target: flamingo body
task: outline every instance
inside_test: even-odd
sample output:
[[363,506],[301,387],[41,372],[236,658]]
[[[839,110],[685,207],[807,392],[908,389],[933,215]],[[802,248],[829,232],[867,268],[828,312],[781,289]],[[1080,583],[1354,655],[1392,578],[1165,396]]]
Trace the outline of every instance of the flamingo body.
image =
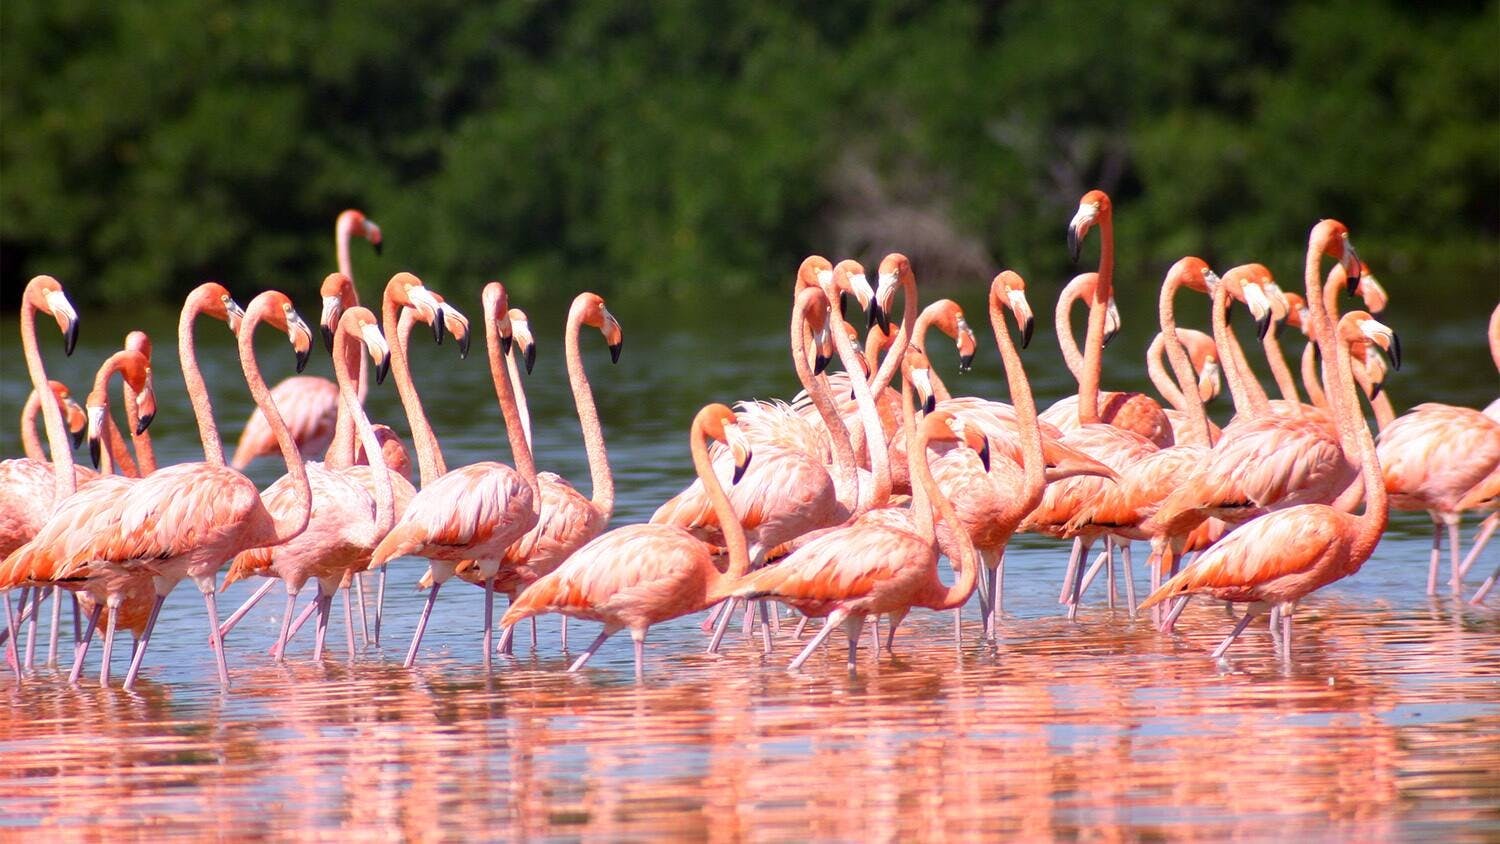
[[[338,402],[338,387],[332,380],[316,376],[293,376],[278,383],[271,390],[271,398],[284,420],[301,454],[306,458],[322,456],[334,439]],[[241,471],[258,458],[279,453],[274,434],[263,412],[257,408],[248,420],[236,447],[231,465]]]

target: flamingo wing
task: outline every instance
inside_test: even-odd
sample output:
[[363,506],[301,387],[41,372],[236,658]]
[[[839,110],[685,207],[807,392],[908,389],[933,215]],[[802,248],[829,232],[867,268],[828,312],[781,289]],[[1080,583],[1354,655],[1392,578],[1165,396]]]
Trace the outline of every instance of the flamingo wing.
[[[334,382],[318,376],[293,376],[278,383],[271,389],[271,398],[298,447],[299,452],[306,457],[322,455],[331,443],[334,434],[338,404],[338,388]],[[249,418],[239,440],[231,462],[233,469],[242,470],[259,457],[277,453],[279,449],[274,434],[262,411],[258,407]]]
[[507,546],[536,524],[536,513],[530,488],[512,467],[487,461],[462,467],[449,472],[423,488],[412,498],[400,521],[377,547],[369,565],[376,567],[398,556],[413,554],[436,559],[499,558]]

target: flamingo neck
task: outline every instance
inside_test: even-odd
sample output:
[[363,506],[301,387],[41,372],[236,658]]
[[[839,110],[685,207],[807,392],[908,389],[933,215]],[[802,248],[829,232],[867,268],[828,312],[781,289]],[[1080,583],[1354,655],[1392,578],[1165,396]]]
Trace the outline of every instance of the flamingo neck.
[[123,402],[127,427],[134,447],[137,468],[140,477],[144,477],[156,471],[157,465],[150,433],[140,430],[140,417],[137,394],[127,382],[123,388]]
[[[104,415],[102,434],[106,449],[101,456],[101,473],[106,472],[103,468],[107,459],[112,471],[126,477],[142,477],[141,472],[131,455],[115,422],[108,401],[108,381],[125,366],[128,359],[139,353],[123,350],[114,353],[102,364],[95,377],[90,395],[102,397],[104,403],[100,406]],[[122,384],[127,391],[129,384],[124,384],[122,378]]]
[[720,525],[729,560],[727,570],[716,578],[716,592],[720,592],[749,572],[751,563],[745,531],[728,497],[713,468],[701,419],[695,418],[690,435],[690,449],[695,470],[704,487]]
[[846,511],[854,514],[858,506],[858,480],[853,448],[848,431],[829,394],[827,379],[821,376],[814,376],[807,362],[807,341],[810,337],[806,317],[809,309],[819,304],[822,294],[816,288],[808,288],[797,296],[794,306],[790,330],[792,358],[797,376],[828,431],[833,457],[833,475],[837,500]]
[[[61,409],[56,401],[41,400],[40,404],[54,471],[55,491],[54,501],[59,503],[76,491],[76,482],[69,440]],[[29,294],[24,296],[21,311],[21,329],[24,354],[34,389],[39,396],[50,395],[50,386],[36,339],[36,317],[37,310]]]
[[405,311],[388,296],[382,302],[382,326],[390,346],[392,375],[396,383],[397,391],[405,412],[418,460],[421,485],[425,487],[446,472],[440,447],[429,423],[410,374],[407,348],[412,319],[407,311],[398,315],[398,311]]
[[1288,365],[1284,354],[1280,346],[1277,334],[1281,324],[1274,321],[1262,340],[1262,345],[1271,371],[1281,397],[1294,405],[1301,404],[1300,395],[1297,389],[1295,379]]
[[1488,325],[1488,339],[1491,356],[1496,368],[1500,371],[1500,305],[1497,305],[1491,315]]
[[917,287],[912,273],[908,271],[901,274],[900,278],[903,300],[903,316],[901,327],[887,351],[879,369],[870,380],[872,394],[877,395],[890,386],[897,371],[914,336],[918,311]]
[[1081,274],[1068,283],[1060,294],[1054,313],[1054,322],[1059,345],[1067,367],[1077,382],[1082,381],[1083,356],[1079,349],[1072,329],[1071,318],[1072,308],[1081,295],[1089,279],[1089,274]]
[[[1159,298],[1159,338],[1164,346],[1180,389],[1175,396],[1169,396],[1161,382],[1157,382],[1154,370],[1152,379],[1170,402],[1188,415],[1189,425],[1183,436],[1183,444],[1209,446],[1212,440],[1208,419],[1190,360],[1178,334],[1175,319],[1175,294],[1181,285],[1174,272],[1162,286]],[[1152,355],[1148,350],[1148,363],[1152,362]]]
[[613,478],[607,455],[605,439],[592,390],[583,362],[580,345],[580,337],[586,304],[576,301],[570,310],[565,338],[565,354],[569,383],[580,424],[588,460],[592,490],[591,503],[607,522],[613,512],[615,493]]
[[[1330,387],[1329,397],[1334,405],[1333,413],[1343,429],[1352,439],[1359,456],[1366,506],[1363,514],[1358,517],[1359,529],[1353,544],[1353,559],[1362,561],[1368,558],[1378,543],[1388,521],[1389,505],[1382,471],[1378,462],[1370,429],[1361,411],[1352,371],[1351,354],[1347,343],[1339,339],[1336,343],[1336,383]],[[1336,388],[1339,395],[1335,398],[1333,392]]]
[[1019,353],[1014,344],[1000,302],[992,295],[990,305],[990,316],[999,351],[1004,364],[1008,388],[1016,415],[1016,422],[1021,444],[1024,483],[1019,498],[1013,503],[1012,515],[1016,524],[1041,503],[1045,490],[1045,463],[1035,401]]
[[526,437],[515,399],[515,393],[506,370],[505,355],[501,349],[501,340],[494,316],[486,314],[486,344],[492,380],[512,454],[513,463],[532,493],[533,509],[540,506],[540,497],[535,466],[531,449]]
[[1224,365],[1224,375],[1229,387],[1237,415],[1247,418],[1263,414],[1269,410],[1267,400],[1263,392],[1257,401],[1247,382],[1254,379],[1249,373],[1242,350],[1228,324],[1229,297],[1226,283],[1222,282],[1215,289],[1211,311],[1211,318],[1215,342]]
[[1098,390],[1102,374],[1102,353],[1107,307],[1111,297],[1114,259],[1114,245],[1112,211],[1105,211],[1100,216],[1098,224],[1101,235],[1100,263],[1090,308],[1082,371],[1079,381],[1079,420],[1081,424],[1100,423]]
[[48,457],[36,428],[36,419],[41,410],[40,394],[34,388],[27,398],[22,410],[21,419],[21,436],[24,454],[26,458],[40,462],[47,462]]
[[[945,305],[944,301],[936,301],[921,310],[914,326],[911,345],[926,354],[925,339],[940,311]],[[940,402],[948,401],[951,397],[950,392],[934,367],[929,369],[929,378],[935,401]]]
[[943,610],[961,607],[972,594],[977,578],[977,562],[971,539],[933,478],[927,458],[928,437],[916,430],[910,382],[903,376],[902,404],[903,408],[903,428],[909,444],[907,457],[913,492],[911,505],[919,536],[934,550],[934,567],[936,562],[936,536],[933,511],[947,526],[960,555],[955,562],[957,576],[953,585],[944,589],[933,571],[933,580],[937,589],[929,608]]
[[[325,465],[331,468],[344,468],[353,465],[355,456],[354,440],[355,436],[354,424],[341,399],[337,404],[334,437],[325,454]],[[348,281],[340,288],[341,305],[344,311],[359,306],[358,296],[346,265],[348,261],[348,234],[341,223],[336,232],[336,243],[341,247],[340,271]],[[368,393],[368,371],[365,357],[360,351],[359,344],[354,344],[351,349],[346,350],[344,358],[349,370],[358,372],[357,398],[362,405]],[[334,346],[339,347],[336,335]],[[335,350],[335,364],[339,359]]]
[[872,385],[860,376],[858,354],[843,327],[842,317],[835,309],[831,309],[832,335],[842,362],[849,376],[863,430],[866,451],[869,457],[873,483],[868,489],[860,487],[856,512],[864,512],[870,509],[883,506],[888,502],[892,487],[888,445],[872,393]]
[[1310,337],[1301,355],[1301,364],[1300,368],[1304,386],[1308,392],[1310,403],[1317,407],[1324,408],[1328,407],[1326,396],[1319,379],[1317,372],[1318,365],[1315,359],[1317,350],[1317,343]]
[[222,443],[216,426],[212,404],[197,360],[194,336],[194,324],[202,309],[197,297],[192,297],[180,315],[178,330],[179,359],[185,385],[188,392],[204,453],[204,461],[215,466],[225,465]]
[[1157,391],[1169,405],[1180,411],[1184,411],[1186,400],[1183,392],[1168,374],[1163,363],[1165,348],[1164,334],[1158,333],[1149,345],[1146,357],[1148,377]]
[[260,322],[259,308],[252,308],[247,313],[240,327],[238,345],[242,368],[251,393],[272,431],[292,482],[296,505],[291,508],[281,508],[273,514],[273,532],[267,544],[281,544],[299,535],[306,527],[310,518],[311,492],[305,466],[299,450],[271,396],[259,369],[253,346],[254,331]]
[[535,443],[532,431],[529,405],[524,386],[524,381],[521,375],[517,361],[517,347],[513,345],[510,353],[506,355],[506,369],[515,397],[517,408],[522,424],[523,434],[529,446],[535,451]]
[[333,356],[335,379],[339,389],[341,412],[348,414],[366,454],[366,462],[373,477],[376,508],[374,536],[376,543],[392,529],[395,519],[394,491],[381,445],[369,421],[353,383],[354,379],[350,370],[348,350],[352,348],[354,354],[360,355],[364,344],[353,341],[341,327],[335,332]]

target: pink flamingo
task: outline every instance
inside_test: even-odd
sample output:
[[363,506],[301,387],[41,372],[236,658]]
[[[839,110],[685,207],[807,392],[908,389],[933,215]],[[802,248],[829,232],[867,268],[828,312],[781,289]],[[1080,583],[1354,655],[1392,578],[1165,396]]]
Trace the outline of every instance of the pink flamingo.
[[1143,609],[1178,596],[1205,593],[1221,600],[1251,604],[1231,633],[1211,654],[1218,660],[1256,616],[1274,605],[1279,609],[1285,658],[1291,655],[1291,605],[1320,587],[1355,573],[1371,556],[1387,524],[1388,502],[1373,440],[1359,407],[1351,369],[1349,344],[1363,338],[1392,350],[1399,348],[1394,333],[1362,310],[1345,314],[1329,337],[1335,347],[1334,377],[1329,380],[1334,416],[1342,431],[1356,442],[1366,503],[1365,513],[1357,517],[1323,504],[1306,504],[1275,511],[1247,523],[1201,555],[1195,564],[1166,582],[1143,603]]
[[711,404],[699,410],[692,423],[690,443],[694,466],[718,512],[729,557],[728,571],[721,573],[714,563],[715,548],[680,527],[648,523],[617,528],[594,539],[522,593],[500,621],[507,630],[524,619],[549,612],[604,623],[603,631],[569,668],[569,672],[579,671],[612,634],[628,628],[635,645],[635,675],[638,681],[644,678],[644,641],[650,625],[706,609],[726,596],[728,587],[748,571],[750,562],[745,535],[711,464],[705,440],[711,438],[726,445],[733,455],[736,479],[743,475],[752,455],[736,423],[736,414],[722,404]]
[[[36,432],[36,423],[41,411],[41,395],[34,388],[28,395],[21,414],[20,429],[24,455],[27,459],[42,463],[47,463],[46,447]],[[72,399],[70,390],[60,382],[51,379],[49,383],[51,394],[59,404],[66,428],[71,438],[71,445],[75,448],[82,443],[86,430],[87,419],[82,408]],[[51,474],[50,463],[46,473]]]
[[[288,598],[280,635],[273,653],[281,661],[298,594],[309,579],[317,580],[319,619],[313,661],[321,659],[333,595],[351,572],[363,569],[377,543],[388,533],[394,523],[394,498],[390,473],[380,461],[383,452],[356,393],[348,353],[349,344],[361,344],[376,364],[376,383],[383,382],[391,355],[374,314],[358,305],[342,312],[333,343],[334,371],[344,405],[342,412],[350,414],[367,452],[378,462],[360,470],[372,480],[374,495],[352,467],[339,468],[311,462],[304,469],[313,504],[307,528],[283,544],[248,549],[234,557],[221,589],[254,573],[284,580]],[[289,474],[276,481],[262,496],[267,509],[277,516],[307,506],[300,498],[299,479]],[[347,627],[352,657],[353,628]]]
[[[1193,383],[1180,385],[1167,372],[1162,362],[1166,343],[1165,334],[1157,333],[1147,350],[1147,367],[1150,380],[1170,406],[1163,411],[1172,425],[1175,441],[1182,442],[1186,435],[1191,442],[1191,434],[1184,434],[1191,422],[1186,395],[1189,391],[1197,392],[1200,402],[1207,402],[1217,397],[1222,389],[1221,369],[1216,347],[1211,336],[1200,331],[1179,327],[1176,332],[1186,352],[1196,379]],[[1210,441],[1216,441],[1222,430],[1209,418],[1208,423]]]
[[[530,448],[525,439],[504,361],[510,338],[506,292],[499,282],[487,283],[482,294],[488,355],[492,378],[517,468],[489,460],[459,468],[423,485],[398,522],[376,548],[369,566],[380,567],[396,557],[408,554],[427,557],[433,582],[404,664],[412,667],[438,592],[462,560],[478,560],[485,587],[484,657],[488,660],[492,644],[493,582],[506,549],[536,525],[540,495]],[[422,453],[435,447],[435,437],[426,445],[419,443],[419,462],[430,463],[436,455]]]
[[271,398],[254,356],[253,331],[263,320],[289,336],[301,368],[311,351],[312,333],[284,294],[270,290],[256,297],[239,320],[238,347],[242,368],[253,397],[274,429],[296,491],[299,507],[273,514],[250,479],[225,465],[210,404],[192,345],[192,324],[199,312],[230,319],[233,309],[228,295],[217,285],[203,285],[190,295],[179,324],[179,353],[207,456],[205,462],[180,464],[160,470],[134,484],[90,521],[88,539],[55,569],[57,579],[89,576],[115,569],[151,572],[158,595],[124,683],[130,687],[136,678],[164,599],[183,577],[192,578],[204,597],[221,686],[229,683],[218,623],[214,589],[216,572],[226,561],[245,549],[284,543],[303,531],[309,519],[310,491],[303,461]]
[[[298,375],[284,380],[273,387],[271,395],[305,458],[322,455],[333,441],[339,402],[337,385],[325,377]],[[380,227],[358,210],[348,208],[337,217],[335,228],[335,241],[338,272],[327,277],[319,291],[323,299],[322,329],[325,345],[331,349],[334,328],[341,310],[360,304],[354,282],[349,248],[351,237],[362,237],[372,244],[378,254],[383,246]],[[258,409],[248,419],[235,451],[231,466],[242,471],[259,457],[277,454],[278,446],[263,414]],[[358,394],[362,403],[367,391],[367,372],[360,365]]]

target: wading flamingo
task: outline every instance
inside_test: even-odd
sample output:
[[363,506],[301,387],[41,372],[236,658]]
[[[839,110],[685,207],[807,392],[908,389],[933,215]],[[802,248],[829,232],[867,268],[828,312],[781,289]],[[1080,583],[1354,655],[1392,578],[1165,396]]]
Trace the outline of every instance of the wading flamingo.
[[507,630],[526,618],[552,612],[604,624],[602,632],[568,670],[578,672],[611,635],[628,628],[635,645],[635,675],[638,681],[644,677],[644,641],[650,625],[706,609],[725,597],[727,588],[747,572],[750,564],[745,535],[712,466],[705,440],[711,438],[727,445],[734,457],[736,479],[743,474],[752,456],[732,410],[722,404],[710,404],[699,411],[692,423],[690,445],[694,466],[719,513],[729,559],[727,572],[720,573],[713,559],[718,549],[679,527],[649,523],[626,526],[604,533],[576,552],[559,567],[524,591],[500,621]]
[[1245,524],[1202,554],[1194,565],[1169,580],[1143,603],[1143,609],[1178,596],[1205,593],[1221,600],[1251,604],[1230,634],[1212,653],[1214,659],[1220,658],[1256,616],[1275,605],[1279,609],[1285,658],[1291,657],[1291,605],[1320,587],[1353,574],[1370,558],[1387,524],[1388,502],[1373,440],[1359,406],[1350,363],[1349,344],[1364,338],[1392,351],[1394,363],[1400,360],[1394,333],[1361,310],[1344,315],[1330,338],[1335,349],[1334,377],[1328,381],[1336,423],[1357,445],[1366,502],[1364,514],[1356,517],[1323,504],[1300,505],[1272,512]]
[[[485,586],[484,655],[488,661],[493,641],[493,582],[506,549],[537,524],[540,498],[531,452],[524,435],[504,359],[511,339],[506,292],[499,282],[489,282],[482,291],[486,341],[491,374],[516,468],[493,461],[483,461],[453,470],[424,485],[408,505],[399,522],[378,545],[369,566],[379,568],[395,557],[409,554],[428,558],[432,584],[404,664],[409,668],[413,665],[438,592],[461,561],[476,559]],[[419,446],[419,462],[426,451]],[[415,422],[412,435],[417,438]]]

